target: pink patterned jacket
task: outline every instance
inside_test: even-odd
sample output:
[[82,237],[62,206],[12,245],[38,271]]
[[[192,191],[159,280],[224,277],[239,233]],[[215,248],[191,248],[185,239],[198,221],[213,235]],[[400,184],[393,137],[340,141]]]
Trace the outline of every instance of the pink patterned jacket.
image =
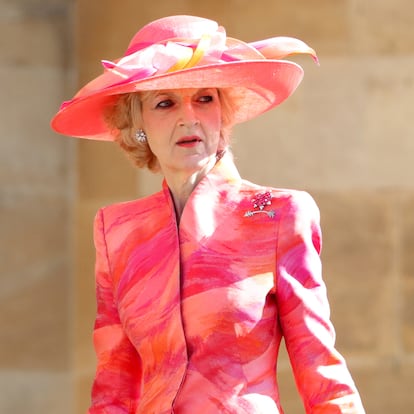
[[334,347],[334,332],[330,319],[325,286],[321,277],[319,212],[312,198],[305,192],[264,188],[241,179],[230,157],[225,156],[196,187],[186,205],[179,225],[176,221],[172,199],[165,183],[162,191],[143,199],[110,206],[99,210],[95,223],[97,308],[94,341],[98,362],[89,414],[167,414],[275,414],[283,412],[280,404],[276,376],[278,350],[282,336],[284,336],[297,385],[307,413],[364,413],[359,396],[343,359]]

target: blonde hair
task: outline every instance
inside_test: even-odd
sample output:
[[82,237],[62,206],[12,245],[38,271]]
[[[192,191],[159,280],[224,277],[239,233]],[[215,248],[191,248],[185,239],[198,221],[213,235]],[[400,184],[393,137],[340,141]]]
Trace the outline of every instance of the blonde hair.
[[[146,142],[142,143],[138,142],[135,137],[137,130],[142,127],[141,108],[141,103],[144,97],[147,92],[135,92],[119,95],[114,105],[107,108],[104,114],[104,117],[116,141],[120,146],[124,150],[135,166],[141,168],[145,167],[154,172],[159,171],[159,165],[157,159]],[[234,121],[234,111],[229,89],[218,89],[218,93],[220,101],[222,121],[220,135],[220,150],[228,149],[230,145],[230,136]]]

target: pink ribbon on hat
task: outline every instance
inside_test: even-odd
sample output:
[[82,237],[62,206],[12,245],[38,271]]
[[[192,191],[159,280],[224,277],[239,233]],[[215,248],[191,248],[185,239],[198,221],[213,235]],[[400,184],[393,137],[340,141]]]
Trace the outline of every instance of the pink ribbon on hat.
[[203,60],[205,64],[219,61],[222,54],[225,48],[226,35],[219,29],[215,34],[207,34],[196,40],[190,39],[176,39],[167,41],[165,44],[154,44],[126,56],[115,62],[104,60],[102,62],[104,68],[121,77],[127,79],[136,79],[148,77],[156,73],[160,74],[190,68],[196,66]]
[[122,58],[115,62],[107,60],[101,60],[105,69],[122,78],[138,80],[157,74],[167,73],[199,66],[235,61],[271,59],[282,59],[289,55],[300,53],[309,53],[318,64],[318,60],[314,50],[301,40],[289,37],[276,37],[251,43],[247,43],[233,38],[227,38],[224,29],[220,27],[215,33],[202,35],[200,39],[172,39],[163,44],[157,43],[146,47]]

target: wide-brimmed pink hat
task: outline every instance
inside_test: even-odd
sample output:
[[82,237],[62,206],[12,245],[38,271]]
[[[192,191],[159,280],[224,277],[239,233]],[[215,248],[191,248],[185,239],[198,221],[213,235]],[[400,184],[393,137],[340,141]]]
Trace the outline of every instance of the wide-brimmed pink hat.
[[114,140],[113,132],[109,130],[104,118],[105,108],[114,104],[120,94],[150,90],[211,87],[228,89],[234,108],[234,123],[240,123],[251,119],[281,103],[293,93],[303,78],[303,70],[298,64],[282,59],[288,55],[299,53],[309,53],[317,60],[314,50],[300,40],[287,37],[277,37],[252,43],[248,43],[226,36],[225,29],[212,20],[198,17],[181,15],[167,17],[151,22],[138,31],[131,41],[123,57],[113,62],[106,60],[102,61],[104,72],[85,86],[69,101],[63,103],[59,111],[52,120],[51,126],[56,132],[77,137],[104,140]]

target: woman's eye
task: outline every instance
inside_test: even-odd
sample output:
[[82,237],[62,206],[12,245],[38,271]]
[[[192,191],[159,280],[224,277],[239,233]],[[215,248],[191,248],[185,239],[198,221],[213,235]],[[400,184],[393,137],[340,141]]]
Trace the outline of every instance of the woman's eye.
[[168,99],[166,99],[161,101],[156,104],[156,108],[168,108],[172,106],[173,104],[172,100]]
[[209,95],[204,95],[199,98],[199,101],[204,103],[205,102],[209,102],[213,101],[213,96]]

